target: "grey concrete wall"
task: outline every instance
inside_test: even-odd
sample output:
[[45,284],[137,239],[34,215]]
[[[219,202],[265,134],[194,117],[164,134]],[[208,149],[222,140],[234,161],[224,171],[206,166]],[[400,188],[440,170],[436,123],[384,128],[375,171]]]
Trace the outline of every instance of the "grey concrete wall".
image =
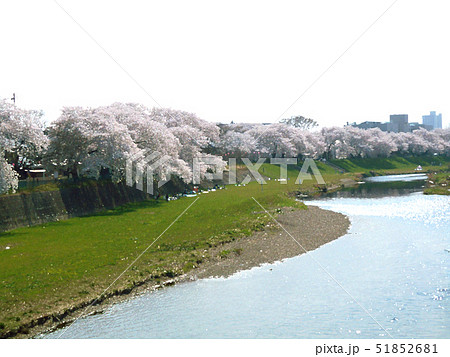
[[68,188],[57,191],[27,193],[11,195],[4,195],[0,196],[0,232],[9,230],[20,227],[34,225],[68,218],[76,216],[88,215],[106,209],[110,209],[127,203],[141,201],[149,198],[146,194],[140,191],[122,184],[104,183],[99,184],[75,188]]

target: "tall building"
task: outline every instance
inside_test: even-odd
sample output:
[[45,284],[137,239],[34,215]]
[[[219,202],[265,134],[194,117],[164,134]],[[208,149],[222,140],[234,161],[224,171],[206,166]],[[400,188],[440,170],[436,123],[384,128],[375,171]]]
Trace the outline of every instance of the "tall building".
[[442,115],[441,113],[437,115],[435,111],[430,111],[430,113],[431,114],[422,116],[423,124],[425,125],[432,126],[433,129],[441,129],[442,127]]
[[409,132],[410,130],[409,124],[408,121],[408,114],[392,114],[394,115],[390,115],[390,121],[387,126],[388,127],[388,131],[395,132]]

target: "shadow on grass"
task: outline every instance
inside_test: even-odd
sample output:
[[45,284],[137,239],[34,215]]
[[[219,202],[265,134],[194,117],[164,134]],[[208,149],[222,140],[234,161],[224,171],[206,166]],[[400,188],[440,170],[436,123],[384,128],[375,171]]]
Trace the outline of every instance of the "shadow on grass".
[[[21,236],[28,235],[29,233],[28,229],[41,229],[45,227],[59,226],[57,227],[65,226],[69,227],[78,222],[72,220],[75,218],[79,218],[117,216],[137,211],[137,210],[149,208],[162,207],[165,203],[165,201],[159,200],[147,200],[138,202],[130,203],[111,209],[106,209],[102,211],[94,213],[74,216],[64,220],[52,221],[28,227],[19,227],[19,228],[4,232],[0,232],[0,239],[5,238],[10,238],[16,236]],[[27,231],[20,231],[27,228]]]
[[85,215],[79,217],[88,217],[111,216],[117,216],[137,211],[137,210],[149,208],[161,207],[165,202],[158,200],[147,200],[138,202],[130,203],[111,209],[106,210],[91,214]]
[[396,165],[387,159],[360,159],[354,158],[356,159],[331,160],[331,162],[351,172],[355,169],[355,166],[366,170],[380,170],[395,169]]

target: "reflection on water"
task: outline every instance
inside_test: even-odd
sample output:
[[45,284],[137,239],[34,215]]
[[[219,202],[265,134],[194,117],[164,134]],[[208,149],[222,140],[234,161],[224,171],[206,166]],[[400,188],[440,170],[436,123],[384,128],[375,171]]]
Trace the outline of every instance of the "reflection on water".
[[[238,273],[227,279],[207,279],[179,285],[145,295],[109,308],[104,314],[81,319],[65,332],[64,338],[376,338],[392,336],[396,338],[450,338],[450,277],[449,273],[450,247],[449,223],[450,197],[440,196],[425,196],[419,193],[393,197],[366,198],[338,197],[320,199],[309,203],[344,213],[350,217],[352,225],[348,234],[310,253],[273,264]],[[319,266],[318,261],[348,292],[350,296]],[[60,335],[58,331],[44,337],[51,338]],[[367,309],[371,317],[360,307]]]
[[329,198],[356,197],[373,198],[384,197],[401,196],[410,194],[416,192],[422,192],[427,178],[426,174],[412,174],[410,175],[395,175],[383,176],[369,177],[356,187],[348,188],[335,192],[326,194],[323,196]]

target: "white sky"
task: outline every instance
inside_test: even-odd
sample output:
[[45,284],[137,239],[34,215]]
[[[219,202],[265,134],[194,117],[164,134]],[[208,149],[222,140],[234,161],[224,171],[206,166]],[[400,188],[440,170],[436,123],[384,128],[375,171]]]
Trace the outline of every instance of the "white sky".
[[[209,121],[236,122],[275,122],[303,91],[391,4],[394,0],[264,1],[229,1],[223,2],[201,1],[73,1],[58,1],[76,21],[162,106],[190,111]],[[442,113],[445,128],[450,122],[450,49],[449,45],[450,15],[448,0],[400,0],[283,116],[302,115],[316,119],[322,126],[343,125],[347,121],[389,121],[389,114],[408,113],[411,121],[421,121],[421,116],[432,110]],[[158,105],[103,52],[54,1],[2,1],[0,7],[1,52],[0,57],[0,97],[9,97],[15,91],[18,106],[45,110],[47,122],[54,120],[63,106],[93,106],[106,105],[116,101],[142,103],[151,107]]]

